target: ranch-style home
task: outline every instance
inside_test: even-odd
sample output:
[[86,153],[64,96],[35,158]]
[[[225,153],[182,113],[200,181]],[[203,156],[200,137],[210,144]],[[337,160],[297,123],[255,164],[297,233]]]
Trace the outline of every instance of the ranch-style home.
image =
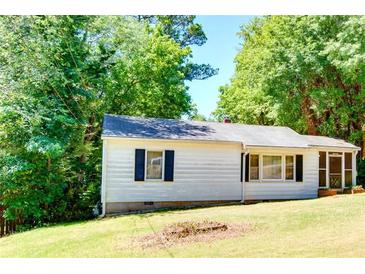
[[318,196],[318,188],[332,188],[341,190],[356,183],[356,155],[360,148],[342,140],[326,137],[301,135],[287,127],[247,125],[242,124],[190,121],[110,115],[105,115],[103,126],[102,202],[104,214],[130,211],[142,209],[234,201],[296,199],[314,198]]

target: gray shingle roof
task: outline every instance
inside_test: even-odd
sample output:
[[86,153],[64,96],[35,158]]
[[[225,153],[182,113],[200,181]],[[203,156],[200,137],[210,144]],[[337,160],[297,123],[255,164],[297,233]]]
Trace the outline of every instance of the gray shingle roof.
[[344,141],[344,140],[333,138],[322,136],[316,136],[306,135],[302,135],[307,141],[309,146],[331,147],[351,148],[354,148],[359,149],[359,147],[357,147],[350,143]]
[[314,136],[304,136],[287,127],[250,125],[210,122],[203,122],[167,119],[153,118],[146,118],[105,114],[104,119],[102,137],[138,138],[164,139],[185,140],[225,141],[236,142],[241,142],[249,146],[287,147],[307,147],[312,145],[327,146],[325,145],[348,147],[356,148],[356,147],[341,140],[341,145],[337,139],[324,137],[326,141],[320,139],[317,143],[315,138],[310,138]]

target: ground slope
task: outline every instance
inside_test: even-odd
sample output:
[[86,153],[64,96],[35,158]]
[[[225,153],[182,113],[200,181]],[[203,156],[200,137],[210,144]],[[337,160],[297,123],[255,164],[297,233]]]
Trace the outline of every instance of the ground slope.
[[[225,206],[174,211],[168,211],[143,214],[129,215],[98,220],[59,225],[16,234],[0,239],[0,257],[365,257],[365,193],[364,194],[346,195],[310,200],[263,203],[250,205]],[[198,242],[175,245],[169,247],[140,249],[132,245],[131,239],[162,229],[169,224],[186,221],[197,221],[205,219],[228,223],[250,223],[252,227],[250,231],[239,237],[208,242]]]

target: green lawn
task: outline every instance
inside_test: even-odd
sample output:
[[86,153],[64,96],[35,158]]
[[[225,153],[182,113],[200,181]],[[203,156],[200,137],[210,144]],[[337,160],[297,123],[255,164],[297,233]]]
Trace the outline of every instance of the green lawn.
[[[0,257],[365,257],[365,193],[364,194],[346,195],[310,200],[263,203],[248,205],[225,206],[174,211],[169,211],[104,218],[104,219],[53,226],[16,234],[0,239]],[[252,230],[241,237],[215,241],[207,243],[200,242],[159,249],[155,248],[145,249],[132,248],[130,238],[156,231],[171,223],[189,220],[207,219],[228,222],[252,223]]]

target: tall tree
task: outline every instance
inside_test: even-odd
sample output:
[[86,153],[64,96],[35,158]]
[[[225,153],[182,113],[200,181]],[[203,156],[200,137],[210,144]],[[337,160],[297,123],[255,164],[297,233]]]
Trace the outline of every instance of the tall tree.
[[[159,25],[163,34],[167,35],[184,48],[194,46],[201,46],[205,44],[207,40],[207,38],[203,30],[202,25],[195,22],[196,16],[190,15],[174,15],[162,16],[158,15],[156,16],[148,15],[140,16],[136,16],[139,21],[143,21],[153,26]],[[197,64],[189,61],[186,64],[184,72],[184,76],[186,80],[203,80],[215,75],[218,73],[218,69],[214,68],[208,64]]]
[[[248,26],[242,28],[240,34],[244,42],[241,50],[236,57],[236,72],[230,84],[222,90],[217,115],[231,115],[235,119],[244,121],[251,108],[259,110],[251,120],[261,124],[271,123],[288,125],[301,132],[316,135],[320,134],[340,137],[358,144],[362,145],[362,129],[365,119],[364,102],[364,72],[363,61],[365,50],[364,16],[269,16],[253,20]],[[234,113],[244,113],[238,118]]]
[[130,17],[47,16],[37,16],[23,17],[0,17],[0,86],[1,90],[0,101],[0,204],[7,206],[6,217],[13,218],[15,213],[21,214],[27,224],[34,224],[41,222],[76,219],[90,217],[99,198],[100,184],[101,143],[100,138],[102,117],[104,113],[123,114],[177,118],[184,114],[189,114],[193,109],[185,81],[192,55],[189,47],[184,47],[166,35],[160,25],[146,27],[146,25]]

